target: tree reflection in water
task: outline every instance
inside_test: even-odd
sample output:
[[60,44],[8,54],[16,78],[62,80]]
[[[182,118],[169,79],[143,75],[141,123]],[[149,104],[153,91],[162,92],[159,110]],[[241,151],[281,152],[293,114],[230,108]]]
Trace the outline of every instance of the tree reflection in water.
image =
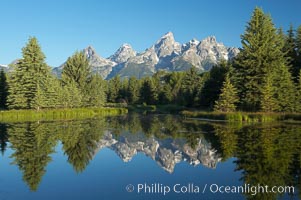
[[[132,114],[126,116],[74,121],[40,122],[5,124],[0,124],[0,148],[4,154],[8,141],[13,152],[11,156],[14,165],[18,166],[23,175],[23,179],[32,191],[36,191],[41,180],[46,171],[46,167],[51,160],[51,156],[59,140],[62,144],[62,148],[69,162],[77,173],[83,172],[89,163],[100,150],[105,147],[111,149],[126,162],[130,160],[140,151],[151,158],[166,171],[172,173],[176,164],[185,161],[192,165],[201,164],[210,168],[215,168],[219,162],[223,162],[234,157],[237,171],[241,171],[241,179],[244,183],[252,185],[263,185],[278,186],[293,185],[300,190],[301,126],[292,124],[258,124],[250,125],[200,122],[196,120],[186,120],[169,115],[142,115]],[[259,193],[254,196],[246,194],[247,199],[275,199],[278,194],[268,193]]]

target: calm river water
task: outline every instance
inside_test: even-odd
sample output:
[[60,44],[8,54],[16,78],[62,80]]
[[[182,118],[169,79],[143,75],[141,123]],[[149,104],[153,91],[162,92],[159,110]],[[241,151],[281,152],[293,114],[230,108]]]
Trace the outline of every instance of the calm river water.
[[73,121],[35,122],[0,124],[0,144],[1,150],[0,175],[0,200],[61,200],[144,199],[284,199],[300,199],[299,193],[301,180],[300,174],[301,159],[301,124],[285,123],[257,124],[252,125],[244,124],[233,124],[183,119],[177,116],[165,115],[131,115]]

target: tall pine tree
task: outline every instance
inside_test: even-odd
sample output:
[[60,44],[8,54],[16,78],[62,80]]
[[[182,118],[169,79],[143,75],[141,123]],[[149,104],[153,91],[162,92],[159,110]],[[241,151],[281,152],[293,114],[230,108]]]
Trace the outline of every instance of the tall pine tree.
[[50,69],[45,62],[45,57],[37,40],[35,37],[31,37],[26,45],[22,50],[23,58],[18,61],[9,77],[9,93],[7,101],[8,107],[14,109],[39,109],[39,105],[37,103],[37,98],[40,91],[39,90],[43,84],[48,84],[44,82],[51,72],[50,73]]
[[[277,103],[281,103],[282,105],[279,111],[287,110],[291,103],[288,99],[281,97],[286,96],[290,96],[291,91],[285,91],[284,88],[288,88],[292,83],[291,77],[288,73],[287,62],[283,48],[284,42],[274,26],[274,25],[270,16],[265,14],[260,8],[255,8],[251,19],[246,28],[245,33],[241,36],[242,40],[242,47],[241,51],[238,55],[234,65],[235,71],[235,76],[236,84],[242,104],[243,108],[250,111],[257,111],[262,109],[263,105],[261,105],[263,97],[263,88],[266,83],[266,77],[271,75],[274,87],[279,88],[282,88],[274,90]],[[281,80],[282,82],[277,82]]]
[[89,64],[89,62],[87,58],[83,52],[76,52],[70,57],[69,57],[63,68],[62,75],[62,80],[64,84],[66,84],[74,82],[79,89],[83,91],[85,86],[87,83],[89,79],[91,72],[91,68]]
[[294,31],[292,24],[291,23],[289,30],[287,31],[287,35],[285,38],[284,52],[287,59],[288,59],[288,63],[290,71],[294,80],[297,82],[299,71],[298,67],[296,64],[297,55],[296,48],[296,41]]

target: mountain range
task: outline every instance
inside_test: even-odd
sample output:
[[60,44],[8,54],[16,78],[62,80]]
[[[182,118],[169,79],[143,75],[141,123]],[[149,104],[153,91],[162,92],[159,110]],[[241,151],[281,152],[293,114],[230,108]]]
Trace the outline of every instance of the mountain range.
[[[159,70],[172,71],[184,71],[194,66],[201,72],[210,70],[212,66],[216,64],[222,59],[227,60],[234,58],[239,53],[239,49],[234,47],[227,47],[222,43],[217,42],[216,38],[213,36],[208,37],[200,41],[193,39],[183,45],[175,41],[174,36],[172,32],[169,32],[164,35],[153,45],[141,53],[137,53],[130,44],[124,44],[112,55],[107,58],[104,58],[97,54],[95,50],[92,46],[89,46],[83,50],[84,53],[87,57],[92,68],[93,73],[98,73],[105,79],[109,79],[117,75],[118,75],[122,78],[133,76],[140,78],[150,76]],[[61,66],[53,68],[53,73],[60,77],[63,68],[65,64],[64,62]]]

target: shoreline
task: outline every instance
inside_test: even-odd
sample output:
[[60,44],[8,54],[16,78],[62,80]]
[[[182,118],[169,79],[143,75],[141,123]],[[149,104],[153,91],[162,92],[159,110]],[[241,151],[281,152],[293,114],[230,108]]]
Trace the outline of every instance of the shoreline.
[[82,119],[95,117],[100,116],[109,116],[120,115],[128,113],[128,109],[126,108],[101,107],[99,108],[82,108],[56,109],[34,110],[8,110],[0,111],[0,122],[15,122],[38,121],[46,121],[57,120],[64,119],[62,120]]

